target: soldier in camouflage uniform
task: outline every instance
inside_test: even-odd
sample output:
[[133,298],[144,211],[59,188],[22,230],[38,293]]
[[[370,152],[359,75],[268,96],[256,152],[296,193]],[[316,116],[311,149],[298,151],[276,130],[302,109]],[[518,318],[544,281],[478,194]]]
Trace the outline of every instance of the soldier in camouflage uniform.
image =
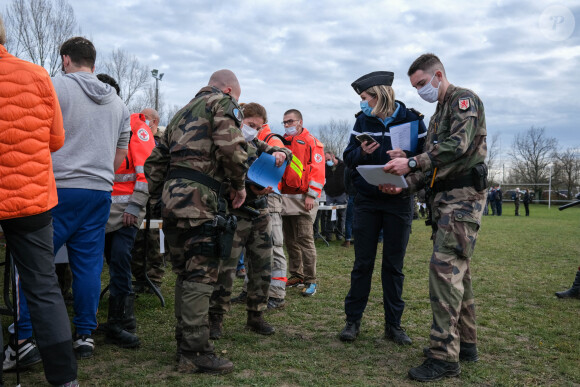
[[177,276],[175,290],[176,339],[178,346],[179,372],[227,373],[233,370],[233,365],[229,360],[217,357],[214,353],[214,346],[209,340],[209,324],[208,317],[209,303],[222,261],[221,249],[217,248],[220,234],[212,224],[217,219],[220,188],[215,189],[215,182],[219,188],[226,179],[230,182],[229,192],[233,208],[239,207],[245,201],[246,193],[244,184],[247,168],[247,144],[239,128],[242,117],[237,101],[242,90],[234,73],[228,70],[220,70],[211,75],[207,87],[202,88],[195,97],[173,117],[159,143],[145,164],[145,171],[150,189],[152,208],[156,209],[160,203],[163,228],[169,248],[173,269]]
[[[222,337],[223,317],[230,309],[231,294],[238,260],[244,246],[246,251],[244,260],[247,268],[247,328],[259,334],[268,335],[275,333],[275,329],[263,319],[263,313],[267,307],[272,271],[272,228],[268,208],[268,194],[272,192],[272,187],[261,188],[247,181],[248,195],[243,205],[238,209],[231,210],[238,222],[234,237],[233,246],[230,258],[222,264],[216,285],[210,301],[210,338],[214,340]],[[286,159],[291,159],[292,155],[290,150],[270,145],[256,138],[258,131],[244,123],[242,131],[248,144],[248,156],[249,166],[263,152],[273,154],[276,159],[276,164],[279,168]]]
[[[433,381],[445,376],[457,376],[460,372],[459,360],[477,361],[475,305],[471,281],[470,264],[476,241],[485,202],[486,168],[484,162],[487,153],[485,116],[483,104],[477,95],[470,90],[454,86],[447,79],[443,65],[434,54],[425,54],[416,59],[408,71],[411,83],[418,91],[419,95],[428,102],[438,101],[437,108],[430,121],[424,153],[409,159],[394,159],[385,166],[385,171],[399,175],[409,174],[406,179],[412,193],[424,187],[431,191],[428,201],[431,207],[433,251],[430,263],[429,290],[433,317],[430,338],[430,347],[423,350],[428,359],[420,366],[409,370],[409,377],[421,381]],[[396,193],[402,190],[391,185],[385,185],[380,188],[387,193]]]

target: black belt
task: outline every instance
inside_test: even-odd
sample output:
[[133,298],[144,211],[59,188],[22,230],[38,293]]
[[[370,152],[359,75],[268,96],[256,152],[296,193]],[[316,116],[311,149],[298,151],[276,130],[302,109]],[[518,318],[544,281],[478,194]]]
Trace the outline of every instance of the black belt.
[[437,192],[450,191],[454,189],[468,187],[474,187],[473,175],[465,175],[458,178],[450,180],[439,181],[435,183],[432,188],[432,192]]
[[220,182],[201,172],[191,169],[179,168],[169,170],[168,179],[172,179],[181,178],[197,182],[202,184],[217,192],[219,192],[221,184]]

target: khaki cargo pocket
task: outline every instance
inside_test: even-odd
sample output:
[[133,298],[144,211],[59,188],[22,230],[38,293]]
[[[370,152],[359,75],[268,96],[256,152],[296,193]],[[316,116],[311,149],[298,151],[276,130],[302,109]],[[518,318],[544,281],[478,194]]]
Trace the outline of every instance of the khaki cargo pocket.
[[445,235],[443,243],[448,249],[453,251],[457,254],[459,258],[466,259],[471,259],[475,246],[478,232],[480,225],[476,218],[473,217],[471,213],[463,210],[454,210],[450,218],[449,230]]

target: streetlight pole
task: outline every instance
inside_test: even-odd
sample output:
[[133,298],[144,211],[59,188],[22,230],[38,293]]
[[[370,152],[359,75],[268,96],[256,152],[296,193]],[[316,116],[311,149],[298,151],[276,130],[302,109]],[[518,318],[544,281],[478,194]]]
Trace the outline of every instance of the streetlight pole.
[[548,204],[548,208],[552,207],[551,206],[551,189],[552,171],[552,165],[550,162],[549,166],[550,170],[549,181],[549,195],[548,199],[549,203]]
[[158,102],[159,84],[158,86],[159,81],[161,81],[164,75],[164,73],[160,73],[160,75],[158,69],[153,69],[151,72],[153,78],[156,80],[155,85],[155,110],[158,111]]

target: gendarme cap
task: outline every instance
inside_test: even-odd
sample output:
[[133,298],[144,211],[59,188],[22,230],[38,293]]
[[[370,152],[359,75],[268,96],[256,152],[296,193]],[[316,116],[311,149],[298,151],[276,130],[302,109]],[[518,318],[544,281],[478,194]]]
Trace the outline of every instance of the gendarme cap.
[[360,94],[364,91],[373,86],[382,85],[391,86],[394,78],[394,73],[389,71],[375,71],[377,72],[372,72],[361,77],[354,81],[351,85],[357,94]]

